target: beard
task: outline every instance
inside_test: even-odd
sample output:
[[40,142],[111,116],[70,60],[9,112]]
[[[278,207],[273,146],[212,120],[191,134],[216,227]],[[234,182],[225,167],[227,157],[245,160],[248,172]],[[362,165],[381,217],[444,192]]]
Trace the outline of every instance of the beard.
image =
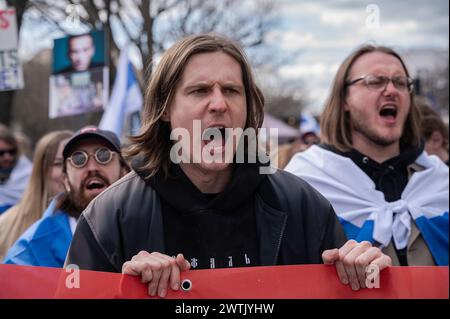
[[359,113],[353,112],[350,116],[351,121],[353,130],[359,133],[370,141],[376,145],[381,146],[389,146],[399,141],[401,136],[393,136],[385,137],[381,136],[370,126],[370,122]]
[[85,190],[86,188],[87,180],[94,177],[102,180],[107,187],[111,184],[107,178],[96,171],[92,171],[94,172],[89,172],[87,176],[81,181],[79,187],[74,187],[70,181],[68,182],[70,187],[71,191],[67,193],[67,197],[70,204],[69,215],[73,216],[78,218],[88,205],[97,195],[90,195],[86,194]]

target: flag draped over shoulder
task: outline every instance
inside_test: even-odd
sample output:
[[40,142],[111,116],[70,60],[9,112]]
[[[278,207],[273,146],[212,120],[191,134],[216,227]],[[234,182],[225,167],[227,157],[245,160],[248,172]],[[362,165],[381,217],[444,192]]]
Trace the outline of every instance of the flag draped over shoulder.
[[384,247],[393,239],[397,248],[401,249],[406,247],[411,231],[411,218],[415,222],[423,237],[437,265],[449,265],[449,171],[447,166],[435,156],[429,156],[424,152],[417,158],[415,163],[422,166],[424,170],[414,173],[410,179],[399,200],[387,203],[382,192],[375,189],[375,185],[371,179],[349,159],[317,146],[312,146],[307,151],[296,154],[287,166],[286,170],[304,179],[314,187],[331,202],[349,238],[359,241],[367,240],[372,242],[377,241]]
[[58,195],[52,201],[44,213],[42,218],[38,220],[25,231],[9,249],[2,263],[10,264],[51,267],[62,267],[69,248],[76,222],[75,218],[69,216],[64,212],[56,208],[58,200]]
[[126,45],[121,51],[116,75],[110,99],[107,107],[99,124],[99,128],[112,131],[119,136],[123,136],[124,121],[126,120],[127,116],[133,113],[138,112],[142,109],[143,103],[143,97],[138,82],[128,55],[128,46]]
[[0,185],[0,213],[10,207],[16,204],[20,200],[27,185],[31,172],[32,168],[32,164],[25,156],[21,156],[18,161],[16,165],[12,171],[10,177],[5,183]]

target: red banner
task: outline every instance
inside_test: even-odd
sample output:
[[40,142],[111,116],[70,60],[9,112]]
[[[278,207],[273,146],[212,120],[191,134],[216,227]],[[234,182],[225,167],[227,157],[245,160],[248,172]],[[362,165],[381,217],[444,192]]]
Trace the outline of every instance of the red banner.
[[[381,272],[379,283],[374,284],[380,288],[368,288],[353,292],[351,288],[340,283],[334,267],[323,265],[299,265],[297,266],[283,266],[198,270],[183,272],[182,280],[188,279],[192,284],[190,290],[169,291],[166,298],[209,299],[283,299],[318,298],[329,299],[340,298],[363,299],[403,299],[418,298],[449,299],[449,267],[391,267]],[[150,298],[147,293],[147,285],[140,283],[141,278],[113,273],[72,270],[54,268],[6,265],[0,265],[0,298],[36,298],[40,299],[57,298],[83,299],[100,298]]]

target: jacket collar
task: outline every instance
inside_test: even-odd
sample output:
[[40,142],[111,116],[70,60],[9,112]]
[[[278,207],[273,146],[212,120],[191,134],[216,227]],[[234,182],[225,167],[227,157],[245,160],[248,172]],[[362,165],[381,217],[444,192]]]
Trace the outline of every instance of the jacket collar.
[[247,201],[253,198],[260,184],[267,176],[259,174],[259,165],[255,164],[234,164],[232,178],[224,190],[212,199],[199,191],[182,170],[179,165],[172,165],[170,172],[170,176],[166,177],[161,170],[147,181],[164,201],[183,214],[187,214],[204,210],[213,210],[219,213],[234,211],[241,206]]

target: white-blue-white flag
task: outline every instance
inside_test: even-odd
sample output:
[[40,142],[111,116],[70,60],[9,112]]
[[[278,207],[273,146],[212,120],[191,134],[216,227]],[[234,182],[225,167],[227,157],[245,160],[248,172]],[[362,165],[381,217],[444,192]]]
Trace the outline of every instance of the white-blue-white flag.
[[112,131],[120,137],[125,135],[123,131],[124,123],[127,118],[131,114],[141,111],[143,104],[143,97],[138,82],[128,55],[128,46],[126,45],[121,51],[116,76],[108,105],[99,124],[99,128]]
[[415,160],[415,164],[424,169],[412,175],[398,200],[391,202],[387,202],[383,193],[375,188],[375,183],[349,158],[335,153],[317,145],[313,145],[305,151],[297,153],[284,169],[303,179],[321,193],[332,205],[349,239],[353,239],[359,242],[363,241],[378,242],[381,248],[389,245],[392,240],[397,249],[407,248],[412,232],[412,223],[416,225],[419,230],[437,265],[444,266],[449,266],[449,169],[437,156],[429,156],[424,152]]
[[320,135],[320,127],[314,116],[308,113],[302,112],[300,120],[300,133],[303,135],[309,133],[313,133],[317,135]]

